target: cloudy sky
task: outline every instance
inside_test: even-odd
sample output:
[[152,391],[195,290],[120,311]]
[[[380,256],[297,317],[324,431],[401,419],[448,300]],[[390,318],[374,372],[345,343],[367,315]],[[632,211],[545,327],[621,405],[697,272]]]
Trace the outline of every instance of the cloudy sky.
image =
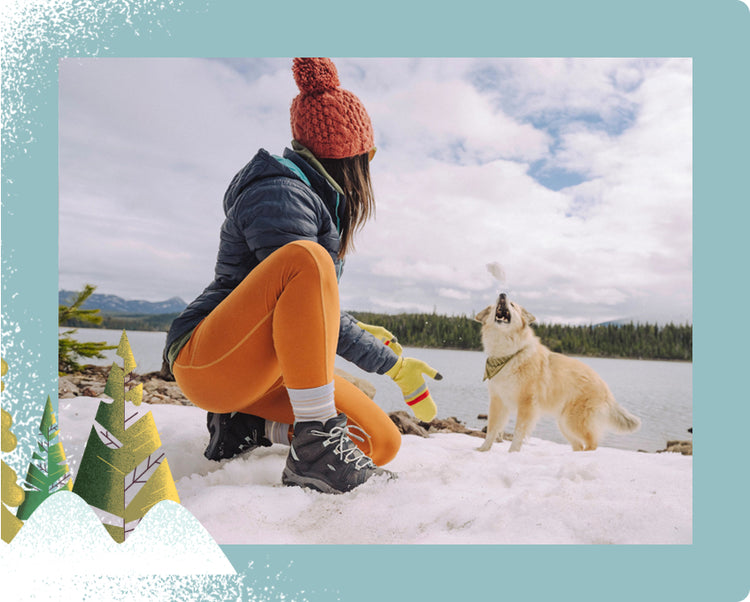
[[[373,122],[378,153],[371,165],[378,211],[356,240],[356,252],[348,258],[341,286],[342,308],[390,313],[421,311],[470,316],[493,301],[499,291],[507,292],[544,322],[595,323],[612,319],[692,321],[692,65],[690,59],[336,59],[342,86],[360,96]],[[190,302],[212,279],[222,213],[221,200],[231,177],[262,147],[277,154],[290,144],[289,106],[297,91],[291,73],[291,59],[170,59],[86,58],[60,62],[60,144],[59,257],[60,288],[75,290],[90,282],[102,293],[157,302],[176,295]],[[499,282],[486,267],[496,262],[506,277]]]

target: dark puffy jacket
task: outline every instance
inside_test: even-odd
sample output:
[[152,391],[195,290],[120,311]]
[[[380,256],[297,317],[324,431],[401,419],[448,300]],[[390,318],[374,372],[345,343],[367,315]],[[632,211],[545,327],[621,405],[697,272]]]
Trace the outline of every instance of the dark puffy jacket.
[[[336,224],[342,219],[345,200],[326,179],[293,150],[285,149],[284,158],[291,161],[308,181],[309,185],[293,170],[262,149],[232,180],[225,194],[223,205],[226,218],[222,226],[214,280],[173,322],[167,336],[164,359],[173,343],[190,332],[264,259],[277,249],[291,241],[304,239],[318,242],[329,252],[340,277],[344,263],[337,258],[340,241]],[[342,311],[337,353],[367,372],[384,373],[395,364],[397,357],[394,352],[370,334],[358,327],[353,317]]]

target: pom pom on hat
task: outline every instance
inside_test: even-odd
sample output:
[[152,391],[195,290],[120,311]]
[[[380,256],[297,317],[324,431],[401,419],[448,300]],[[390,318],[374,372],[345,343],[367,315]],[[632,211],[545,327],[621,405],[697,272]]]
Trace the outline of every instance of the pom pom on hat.
[[330,58],[295,58],[293,62],[293,73],[295,81],[300,91],[307,94],[318,93],[327,90],[335,90],[340,84],[336,67]]
[[295,139],[310,150],[316,157],[337,159],[351,157],[369,152],[374,146],[372,125],[369,117],[360,100],[352,93],[341,88],[337,70],[330,58],[316,57],[312,58],[295,58],[293,62],[293,76],[301,93],[292,102],[290,111],[292,132]]

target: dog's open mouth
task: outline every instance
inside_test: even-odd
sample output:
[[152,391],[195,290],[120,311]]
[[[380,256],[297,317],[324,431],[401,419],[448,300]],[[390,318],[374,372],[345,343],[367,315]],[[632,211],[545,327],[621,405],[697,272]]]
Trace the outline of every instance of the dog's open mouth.
[[511,323],[511,315],[510,310],[508,306],[506,293],[500,294],[496,308],[495,317],[495,323]]

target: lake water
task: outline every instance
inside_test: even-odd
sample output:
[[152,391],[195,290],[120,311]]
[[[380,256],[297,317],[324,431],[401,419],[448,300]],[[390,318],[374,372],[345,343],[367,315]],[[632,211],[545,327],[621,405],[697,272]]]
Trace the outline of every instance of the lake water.
[[[600,445],[623,449],[653,451],[664,449],[668,440],[693,438],[686,430],[692,426],[692,363],[594,358],[578,358],[596,370],[608,384],[619,403],[642,420],[640,431],[630,434],[607,433]],[[486,382],[482,382],[485,358],[482,352],[406,348],[405,355],[422,359],[443,374],[441,382],[428,379],[429,388],[438,407],[438,418],[454,416],[472,428],[483,428],[487,423],[477,415],[487,413],[488,397]],[[137,364],[136,373],[146,373],[161,369],[161,355],[166,333],[154,332],[128,331],[127,335]],[[366,373],[341,358],[337,358],[336,366],[370,382],[378,389],[374,400],[387,412],[407,408],[398,388],[388,377]],[[105,341],[114,345],[118,344],[122,331],[101,329],[79,329],[74,337],[81,341]],[[531,436],[566,444],[552,417],[543,417]],[[95,360],[90,363],[109,365],[115,360],[121,364],[114,351],[108,351],[104,360]],[[512,418],[505,430],[512,431]]]

